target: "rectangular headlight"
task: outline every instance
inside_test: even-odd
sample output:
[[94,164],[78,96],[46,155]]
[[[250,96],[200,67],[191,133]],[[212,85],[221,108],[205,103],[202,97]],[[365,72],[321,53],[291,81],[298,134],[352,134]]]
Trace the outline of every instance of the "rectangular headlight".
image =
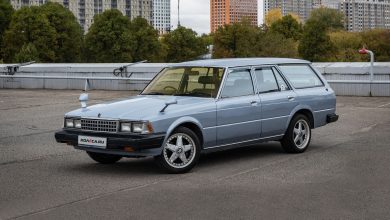
[[77,128],[81,128],[81,121],[79,118],[78,120],[74,120],[74,127]]
[[119,129],[123,132],[131,132],[131,123],[125,122],[123,123],[121,123],[121,128]]
[[136,123],[132,123],[132,131],[136,133],[142,133],[144,130],[144,123],[140,122],[134,122]]
[[74,120],[72,119],[65,119],[65,127],[69,128],[73,128],[74,126]]

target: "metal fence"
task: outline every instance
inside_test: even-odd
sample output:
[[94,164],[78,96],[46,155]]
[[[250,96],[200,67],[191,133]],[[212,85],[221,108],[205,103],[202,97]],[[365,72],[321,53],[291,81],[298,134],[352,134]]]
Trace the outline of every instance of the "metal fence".
[[[24,88],[47,89],[85,89],[86,86],[93,89],[114,90],[142,90],[147,84],[160,70],[169,65],[166,63],[139,63],[135,65],[119,63],[114,64],[110,63],[104,64],[100,63],[98,64],[33,64],[22,66],[7,64],[0,64],[0,88]],[[375,63],[374,68],[374,79],[370,79],[369,70],[370,66],[369,63],[314,63],[313,65],[319,70],[331,85],[338,95],[367,96],[390,96],[390,63]]]

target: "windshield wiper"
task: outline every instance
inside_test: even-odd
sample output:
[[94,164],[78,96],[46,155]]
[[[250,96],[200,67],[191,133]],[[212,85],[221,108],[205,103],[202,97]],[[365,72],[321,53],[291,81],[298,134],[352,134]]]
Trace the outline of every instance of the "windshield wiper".
[[164,93],[158,92],[152,92],[148,93],[143,93],[140,95],[166,95]]
[[189,96],[204,97],[211,97],[211,95],[207,93],[197,92],[191,92],[189,93],[184,93],[178,94],[174,94],[174,96]]

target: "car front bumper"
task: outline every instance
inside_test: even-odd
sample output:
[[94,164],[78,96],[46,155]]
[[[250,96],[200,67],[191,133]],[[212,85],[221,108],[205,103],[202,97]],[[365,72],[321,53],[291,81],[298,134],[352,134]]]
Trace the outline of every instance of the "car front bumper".
[[[123,134],[98,133],[68,130],[62,130],[55,133],[55,138],[57,142],[62,143],[67,143],[68,145],[72,145],[77,149],[101,153],[113,154],[131,157],[155,156],[160,154],[161,150],[160,150],[166,135],[161,133],[159,134],[144,135],[130,134],[129,135]],[[107,145],[104,149],[88,146],[78,144],[78,135],[107,138]]]

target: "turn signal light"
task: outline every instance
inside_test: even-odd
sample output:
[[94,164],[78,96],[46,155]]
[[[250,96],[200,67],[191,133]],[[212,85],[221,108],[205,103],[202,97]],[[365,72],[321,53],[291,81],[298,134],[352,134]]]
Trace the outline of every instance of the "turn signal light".
[[124,147],[124,151],[128,152],[132,152],[135,150],[131,147]]

